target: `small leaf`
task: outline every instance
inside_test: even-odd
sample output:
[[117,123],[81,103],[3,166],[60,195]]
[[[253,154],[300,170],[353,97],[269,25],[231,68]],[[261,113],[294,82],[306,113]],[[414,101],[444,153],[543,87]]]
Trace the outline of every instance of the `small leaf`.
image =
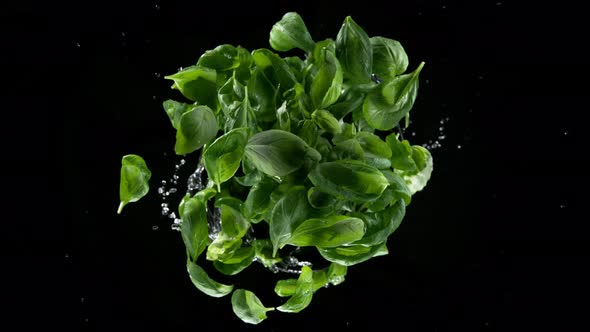
[[243,289],[236,289],[232,295],[231,299],[233,312],[243,321],[250,324],[258,324],[267,318],[266,312],[274,310],[274,308],[269,308],[265,307],[257,296],[253,292]]
[[321,128],[328,132],[333,134],[337,134],[341,132],[341,126],[338,120],[329,112],[325,110],[317,110],[312,113],[312,120]]
[[180,126],[180,120],[183,114],[193,109],[194,105],[184,103],[171,100],[167,100],[163,102],[163,106],[170,120],[173,127],[178,130]]
[[369,82],[371,78],[373,55],[370,40],[366,32],[348,16],[345,20],[336,38],[336,55],[344,71],[344,77],[355,83],[364,83]]
[[[297,279],[293,278],[288,279],[280,280],[276,283],[274,290],[276,294],[282,297],[292,296],[295,294],[297,286]],[[328,283],[328,278],[324,270],[314,270],[312,278],[313,278],[313,290],[314,292],[323,287]]]
[[184,155],[196,151],[213,139],[216,135],[219,128],[215,115],[209,107],[205,106],[198,106],[183,114],[180,119],[180,125],[176,134],[176,139],[175,152],[179,155]]
[[131,202],[136,202],[147,194],[149,190],[149,185],[148,183],[151,177],[151,173],[142,157],[131,154],[123,157],[120,175],[120,189],[119,187],[120,204],[116,213],[120,214],[125,205]]
[[276,309],[283,312],[297,313],[306,308],[311,302],[313,295],[313,273],[312,269],[308,266],[303,266],[299,277],[297,281],[296,286],[295,294],[287,300],[288,301]]
[[426,185],[431,176],[433,169],[433,160],[431,155],[429,151],[421,146],[412,146],[412,158],[417,166],[417,171],[414,172],[398,171],[405,181],[409,190],[412,195],[419,191],[421,191]]
[[340,284],[345,281],[345,277],[347,273],[347,266],[338,264],[336,263],[331,263],[328,269],[327,276],[328,282],[335,286]]
[[190,66],[173,75],[165,76],[166,79],[169,79],[175,81],[173,87],[179,90],[189,100],[196,102],[200,105],[206,105],[213,109],[217,109],[217,74],[214,69],[198,66]]
[[407,55],[402,46],[398,41],[392,39],[381,37],[372,37],[370,40],[372,46],[373,60],[373,73],[376,74],[378,78],[385,81],[393,79],[394,77],[402,74],[406,71],[409,62]]
[[273,257],[273,247],[271,241],[268,239],[258,239],[254,241],[255,253],[256,257],[265,267],[269,268],[275,264],[281,262],[283,258],[277,257]]
[[352,213],[351,215],[362,219],[366,226],[366,231],[363,237],[358,241],[354,242],[355,245],[359,244],[367,246],[371,246],[383,243],[387,240],[388,236],[392,234],[400,225],[405,214],[405,204],[402,199],[390,207],[378,212],[372,213]]
[[244,154],[244,150],[247,142],[248,128],[237,128],[226,133],[217,139],[206,148],[203,154],[203,163],[207,171],[209,178],[217,185],[219,191],[220,184],[230,179],[240,167],[240,163]]
[[300,224],[292,233],[292,236],[288,239],[287,243],[296,246],[314,246],[326,248],[338,246],[356,241],[362,238],[365,231],[365,225],[361,219],[354,217],[335,215],[329,216],[330,217],[309,219]]
[[399,141],[396,134],[392,133],[386,137],[386,142],[390,148],[392,153],[391,158],[391,163],[393,168],[410,172],[415,172],[417,168],[416,164],[412,158],[412,148],[408,140]]
[[274,24],[271,30],[269,42],[272,48],[278,51],[288,51],[294,48],[299,48],[307,52],[311,52],[314,46],[314,42],[307,29],[301,17],[296,12],[289,12],[283,16],[281,20]]
[[299,224],[307,219],[311,213],[311,207],[308,202],[306,188],[302,186],[295,186],[290,189],[275,205],[272,211],[269,228],[270,239],[273,245],[273,256],[275,256],[279,248],[283,247],[291,237],[293,232]]
[[187,261],[187,269],[191,280],[195,287],[204,293],[210,296],[218,298],[226,295],[230,293],[233,289],[234,285],[225,285],[217,282],[210,278],[207,274],[205,270],[193,262]]
[[362,201],[368,201],[377,199],[388,185],[387,180],[380,171],[359,161],[351,160],[338,160],[340,161],[327,162],[318,164],[309,174],[309,178],[318,190],[328,193],[340,198]]
[[249,160],[257,169],[266,174],[272,176],[284,176],[299,169],[303,164],[306,153],[309,147],[301,138],[291,133],[280,130],[272,129],[255,134],[249,139],[245,150],[246,156]]
[[329,106],[336,102],[341,94],[343,79],[342,69],[338,60],[332,51],[327,50],[323,50],[320,64],[316,74],[311,78],[312,80],[310,91],[311,99],[316,109],[321,109]]

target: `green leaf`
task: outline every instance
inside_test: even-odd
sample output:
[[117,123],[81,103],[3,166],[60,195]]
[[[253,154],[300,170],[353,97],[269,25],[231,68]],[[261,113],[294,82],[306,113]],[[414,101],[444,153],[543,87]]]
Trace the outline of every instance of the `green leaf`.
[[254,185],[248,194],[243,207],[244,215],[252,222],[261,220],[263,216],[269,208],[271,194],[278,185],[277,182],[265,176],[261,181]]
[[119,187],[120,204],[116,213],[120,214],[125,205],[131,202],[136,202],[147,194],[149,190],[149,185],[148,183],[151,177],[151,173],[142,157],[131,154],[123,157],[120,175],[120,189]]
[[[297,279],[293,278],[288,279],[280,280],[276,283],[274,290],[276,294],[282,297],[292,296],[295,294],[297,286]],[[314,292],[323,287],[328,283],[328,278],[326,272],[323,270],[314,270],[312,275],[313,283],[313,290]]]
[[252,72],[251,77],[247,84],[250,101],[255,104],[254,109],[257,121],[262,122],[266,122],[275,121],[277,105],[277,96],[279,95],[278,86],[267,74],[264,69],[256,67]]
[[288,64],[278,55],[267,49],[259,49],[252,52],[252,57],[255,64],[270,80],[271,82],[280,87],[281,93],[293,88],[297,81]]
[[390,148],[392,153],[391,158],[391,163],[393,168],[397,169],[411,172],[415,172],[417,168],[416,164],[412,158],[412,148],[408,140],[399,141],[396,134],[392,133],[386,137],[386,142]]
[[373,73],[380,79],[386,81],[393,79],[396,76],[403,74],[407,69],[409,62],[407,55],[402,46],[398,41],[391,39],[377,36],[370,39],[373,55]]
[[171,100],[167,100],[163,102],[163,106],[170,120],[173,127],[178,130],[180,126],[180,120],[182,115],[187,112],[193,109],[194,105],[184,103]]
[[338,264],[336,263],[331,263],[328,269],[327,276],[328,282],[335,286],[340,284],[345,281],[345,277],[347,273],[347,266]]
[[284,15],[281,20],[274,24],[271,30],[269,41],[272,48],[278,51],[288,51],[294,48],[298,48],[311,53],[315,44],[306,27],[301,17],[296,12],[289,12]]
[[234,285],[225,285],[217,282],[210,278],[207,274],[205,270],[193,262],[187,261],[187,269],[191,280],[195,287],[204,293],[210,296],[218,298],[226,295],[230,293],[233,289]]
[[232,256],[224,260],[223,262],[219,261],[214,261],[213,264],[216,269],[222,273],[226,275],[233,275],[237,274],[246,268],[252,263],[255,256],[255,252],[254,247],[250,246],[240,248],[234,252]]
[[253,292],[243,289],[236,289],[232,295],[231,299],[233,312],[243,321],[250,324],[258,324],[267,318],[266,312],[274,310],[274,308],[269,308],[265,307],[257,296]]
[[166,79],[174,80],[173,88],[177,89],[189,100],[196,102],[200,105],[206,105],[213,109],[217,109],[217,74],[214,69],[198,66],[190,66],[173,75],[165,76]]
[[364,201],[370,201],[378,198],[388,185],[388,181],[380,171],[359,161],[351,160],[341,160],[337,161],[322,163],[318,164],[309,174],[309,178],[314,185],[319,190],[333,195],[337,197],[351,200]]
[[326,109],[336,117],[334,118],[341,119],[348,114],[358,109],[362,111],[362,106],[365,96],[365,94],[361,92],[354,89],[348,89],[341,95],[337,102],[331,105]]
[[332,152],[330,160],[343,160],[347,159],[356,160],[364,162],[365,160],[365,155],[361,145],[357,139],[351,138],[353,139],[348,139],[337,142],[332,150]]
[[209,246],[207,249],[207,260],[215,261],[218,260],[224,262],[234,254],[240,247],[242,243],[242,238],[246,233],[251,224],[247,221],[243,216],[239,210],[227,205],[221,205],[221,230],[218,235]]
[[318,129],[315,123],[311,120],[306,119],[306,120],[301,121],[299,130],[297,131],[297,135],[306,142],[309,146],[314,147],[319,139]]
[[356,139],[360,144],[364,152],[365,161],[369,165],[379,169],[386,169],[391,167],[391,160],[392,152],[387,143],[382,140],[376,135],[371,133],[365,132],[361,132],[356,135]]
[[311,215],[311,207],[308,202],[307,197],[307,191],[305,187],[301,186],[294,186],[275,204],[271,214],[269,229],[270,238],[273,245],[273,256],[275,256],[278,250],[284,246],[290,239],[294,230]]
[[276,309],[282,312],[297,313],[306,308],[311,302],[313,295],[313,273],[312,269],[308,266],[303,266],[299,277],[296,284],[295,294],[287,300],[288,301]]
[[287,132],[291,131],[291,123],[290,116],[287,110],[287,106],[286,101],[277,109],[277,114],[276,114],[278,126],[279,129]]
[[249,140],[246,146],[245,153],[250,162],[259,170],[264,173],[271,176],[284,176],[299,169],[303,164],[305,155],[310,148],[301,138],[291,133],[282,130],[272,129],[255,134]]
[[355,265],[377,256],[386,255],[387,253],[387,248],[385,244],[379,244],[367,247],[363,245],[350,245],[332,248],[318,248],[319,254],[327,260],[341,265],[350,266]]
[[198,257],[206,248],[209,243],[208,232],[208,222],[205,202],[196,197],[192,198],[187,197],[181,204],[179,210],[182,221],[180,228],[181,235],[186,248],[192,260],[195,262]]
[[380,130],[389,130],[395,127],[402,118],[406,117],[413,106],[417,94],[418,86],[418,76],[424,65],[423,61],[416,70],[409,74],[398,76],[391,81],[382,83],[380,89],[376,89],[370,92],[366,97],[363,104],[363,115],[368,124],[374,128]]
[[297,246],[314,246],[326,248],[338,246],[356,241],[362,238],[365,231],[365,225],[361,219],[353,217],[337,215],[321,218],[315,218],[306,220],[302,223],[292,232],[292,236],[285,242]]
[[342,89],[343,77],[342,69],[338,60],[332,51],[324,49],[322,53],[323,55],[321,59],[322,60],[311,84],[310,93],[311,99],[316,109],[321,109],[330,106],[338,100]]
[[317,110],[312,113],[312,119],[319,127],[332,134],[336,134],[341,132],[341,126],[338,120],[329,112],[325,110]]
[[410,203],[412,194],[406,183],[403,178],[399,174],[389,171],[381,171],[387,179],[390,185],[387,189],[390,189],[393,197],[393,202],[401,199],[403,199],[407,207]]
[[281,262],[283,259],[279,257],[273,257],[273,247],[271,241],[268,239],[258,239],[254,241],[254,244],[256,259],[261,262],[264,266],[268,268],[272,266],[277,263]]
[[216,135],[219,128],[215,115],[209,107],[205,106],[198,106],[183,114],[180,119],[180,124],[176,134],[175,152],[179,155],[184,155],[196,151],[213,139]]
[[373,246],[385,242],[389,236],[398,228],[405,214],[405,204],[403,201],[399,201],[387,209],[374,213],[353,213],[351,215],[362,219],[366,226],[366,231],[363,237],[358,241],[354,242],[355,245]]
[[431,176],[433,169],[433,160],[431,155],[429,151],[425,148],[421,146],[412,146],[412,158],[417,166],[417,171],[411,172],[402,171],[398,171],[405,181],[409,190],[412,195],[419,191],[421,191],[426,185]]
[[239,65],[237,49],[231,45],[226,44],[222,45],[218,45],[215,49],[206,51],[199,59],[197,63],[198,66],[205,67],[213,69],[217,71],[225,71],[230,70],[235,68]]
[[311,187],[307,193],[308,201],[313,208],[320,209],[327,209],[331,207],[338,206],[339,200],[334,196],[330,194],[319,191],[316,187]]
[[366,32],[348,16],[345,20],[336,38],[336,55],[344,71],[344,77],[353,82],[358,83],[365,83],[370,81],[371,77],[373,56],[371,42]]
[[217,139],[206,148],[203,154],[203,163],[209,177],[218,187],[219,192],[220,184],[230,179],[240,167],[240,163],[243,157],[248,135],[248,128],[237,128],[226,133]]

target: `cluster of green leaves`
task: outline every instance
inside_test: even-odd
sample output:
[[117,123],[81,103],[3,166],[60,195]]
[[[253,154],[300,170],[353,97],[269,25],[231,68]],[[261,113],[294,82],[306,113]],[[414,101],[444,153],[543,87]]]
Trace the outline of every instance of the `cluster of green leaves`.
[[[166,77],[189,102],[167,100],[163,106],[176,133],[175,153],[185,155],[202,149],[200,161],[208,174],[209,184],[193,196],[186,195],[178,207],[182,222],[180,231],[186,248],[188,273],[196,288],[213,297],[222,297],[233,292],[231,300],[235,314],[245,322],[256,324],[267,318],[266,313],[274,309],[265,307],[254,293],[215,281],[196,260],[204,254],[218,272],[225,275],[236,275],[256,260],[269,267],[285,260],[282,250],[285,246],[314,247],[329,264],[326,268],[314,270],[304,265],[298,278],[278,281],[275,288],[277,295],[289,298],[275,309],[283,312],[299,312],[310,304],[314,291],[329,284],[336,285],[343,281],[348,267],[387,253],[386,240],[400,225],[413,194],[423,189],[431,175],[433,164],[429,150],[400,139],[394,130],[403,118],[407,120],[417,94],[419,74],[423,67],[421,62],[413,72],[406,73],[409,63],[407,55],[398,41],[382,37],[371,37],[348,16],[335,38],[314,42],[299,14],[288,13],[271,28],[270,45],[276,51],[303,50],[305,57],[283,57],[268,49],[258,49],[250,52],[240,46],[222,45],[205,52],[194,65]],[[146,194],[149,172],[139,157],[124,157],[121,175],[121,207]],[[221,210],[221,230],[212,241],[209,237],[207,211],[211,205]],[[248,230],[255,227],[266,228],[270,237],[244,241]]]

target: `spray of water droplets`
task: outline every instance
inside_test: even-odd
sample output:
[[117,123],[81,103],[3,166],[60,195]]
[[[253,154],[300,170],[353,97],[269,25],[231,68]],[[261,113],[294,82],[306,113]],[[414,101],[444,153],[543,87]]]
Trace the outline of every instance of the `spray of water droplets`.
[[167,217],[173,221],[171,228],[178,231],[180,230],[181,219],[177,218],[175,212],[171,212],[170,205],[169,207],[168,199],[171,194],[176,194],[178,190],[177,187],[179,178],[178,173],[182,166],[186,164],[186,160],[182,159],[175,165],[175,169],[173,175],[168,181],[164,180],[161,181],[161,186],[157,190],[158,194],[159,194],[162,201],[161,206],[161,212],[162,216]]
[[[437,136],[435,139],[431,139],[426,142],[428,143],[423,144],[423,147],[427,148],[429,150],[437,149],[442,147],[442,142],[448,137],[445,133],[445,126],[444,126],[450,119],[451,118],[447,116],[439,121],[440,127],[439,125]],[[461,146],[459,144],[458,149],[461,149]]]

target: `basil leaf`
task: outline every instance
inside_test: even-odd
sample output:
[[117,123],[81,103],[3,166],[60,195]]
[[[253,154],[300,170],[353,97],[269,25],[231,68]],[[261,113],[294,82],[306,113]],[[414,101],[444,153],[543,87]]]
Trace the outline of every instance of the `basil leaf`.
[[393,201],[396,201],[400,199],[404,200],[406,206],[410,205],[412,194],[406,183],[403,178],[399,174],[389,171],[381,171],[387,179],[390,185],[387,189],[391,189],[393,197]]
[[215,110],[217,109],[217,88],[216,84],[217,80],[217,74],[215,70],[209,68],[198,66],[190,66],[173,75],[165,76],[166,79],[174,80],[173,88],[177,89],[181,92],[183,96],[192,101],[196,102],[200,105],[206,105]]
[[301,121],[300,129],[297,131],[297,135],[306,142],[309,146],[314,147],[319,139],[318,129],[315,123],[311,120],[305,120]]
[[255,256],[255,252],[254,247],[249,246],[237,249],[232,256],[222,262],[220,261],[214,261],[213,264],[216,269],[220,272],[226,275],[233,275],[237,274],[249,266],[253,261]]
[[[295,294],[297,286],[297,279],[292,278],[288,279],[280,280],[276,283],[274,290],[276,294],[282,297],[292,296]],[[312,275],[313,289],[314,292],[323,287],[328,283],[328,278],[326,272],[323,270],[314,270]]]
[[239,81],[239,80],[232,76],[223,84],[219,90],[218,95],[219,102],[221,106],[222,111],[226,118],[230,117],[230,115],[234,113],[234,109],[243,101],[246,96],[245,88]]
[[328,132],[333,134],[337,134],[341,132],[341,126],[337,119],[329,112],[325,110],[317,110],[312,113],[312,119],[319,127]]
[[391,158],[391,162],[392,166],[396,169],[412,172],[416,172],[417,168],[416,164],[412,158],[412,148],[410,144],[407,140],[399,141],[396,134],[392,133],[386,137],[386,142],[390,148],[392,153]]
[[252,52],[252,57],[254,62],[258,69],[262,70],[265,75],[271,79],[269,80],[279,86],[282,92],[284,92],[292,88],[297,82],[287,63],[280,57],[278,55],[267,49],[259,49]]
[[215,49],[206,51],[199,59],[197,63],[198,66],[205,67],[213,69],[217,71],[225,71],[230,70],[236,68],[239,64],[237,57],[237,49],[231,45],[225,44],[223,45],[218,45]]
[[339,200],[334,196],[327,193],[322,192],[318,190],[314,187],[312,187],[308,190],[307,195],[308,201],[311,206],[317,209],[327,209],[331,207],[338,206]]
[[371,258],[387,254],[387,248],[385,244],[378,244],[376,245],[368,247],[363,245],[350,245],[331,248],[318,248],[320,255],[327,260],[341,265],[350,266],[363,262]]
[[345,277],[347,273],[347,266],[338,264],[336,263],[331,263],[328,269],[327,276],[328,282],[335,286],[340,284],[345,281]]
[[337,161],[322,163],[318,164],[308,175],[311,181],[318,190],[331,194],[339,198],[361,201],[370,201],[378,198],[388,185],[387,180],[380,171],[359,161],[351,160],[341,160]]
[[275,84],[262,68],[257,67],[253,70],[247,86],[249,94],[250,101],[255,104],[254,110],[255,112],[257,121],[262,122],[267,122],[274,121],[276,116],[275,114],[277,107],[277,97],[279,93],[278,88],[278,84]]
[[431,155],[429,151],[425,148],[421,146],[412,146],[412,158],[417,166],[417,171],[411,172],[401,171],[397,172],[402,176],[406,183],[409,190],[412,195],[419,191],[421,191],[426,185],[431,176],[433,169],[433,160]]
[[288,51],[294,48],[298,48],[311,53],[315,44],[306,27],[301,17],[296,12],[289,12],[283,16],[281,20],[274,24],[271,30],[269,41],[272,48],[278,51]]
[[311,100],[316,109],[321,109],[331,105],[337,101],[340,95],[342,89],[343,77],[342,69],[338,60],[332,51],[323,49],[322,54],[322,60],[311,84],[310,91]]
[[246,233],[250,225],[248,221],[242,216],[239,210],[229,206],[230,205],[221,205],[221,230],[217,236],[207,248],[207,260],[215,261],[218,260],[224,262],[232,256],[240,247],[242,243],[242,238]]
[[282,258],[273,256],[273,245],[269,239],[258,239],[254,241],[254,244],[256,259],[261,262],[264,266],[268,268],[282,261]]
[[245,216],[252,222],[256,222],[260,221],[268,209],[270,204],[270,198],[271,194],[278,185],[276,181],[274,181],[267,177],[264,177],[261,181],[254,185],[250,191],[244,203],[243,210]]
[[292,232],[292,236],[286,242],[292,245],[299,246],[314,246],[326,248],[338,246],[356,241],[362,238],[365,232],[365,225],[361,219],[347,216],[334,215],[323,218],[316,218],[305,220]]
[[231,299],[233,312],[244,322],[252,324],[258,324],[267,318],[266,312],[274,310],[274,308],[269,308],[265,307],[257,296],[253,292],[243,289],[236,289],[232,295]]
[[220,184],[230,179],[235,173],[239,167],[243,156],[248,134],[248,128],[237,128],[226,133],[217,139],[206,148],[203,154],[203,163],[209,177],[217,186],[220,192]]
[[394,200],[394,195],[393,190],[389,185],[379,197],[368,206],[368,211],[373,212],[378,212],[383,210],[388,207],[391,203],[396,201],[398,200]]
[[356,139],[360,144],[364,152],[365,161],[369,165],[379,169],[386,169],[391,167],[391,162],[392,152],[387,143],[382,140],[376,135],[371,133],[365,132],[361,132],[356,135]]
[[148,183],[151,177],[151,173],[142,157],[131,154],[123,157],[122,160],[122,164],[120,174],[120,184],[119,189],[120,203],[117,212],[119,215],[126,205],[131,202],[136,202],[147,194],[149,190],[149,185]]
[[254,133],[258,129],[255,112],[250,103],[246,86],[243,100],[237,103],[232,105],[227,111],[227,115],[225,119],[224,131],[228,132],[236,128],[250,128]]
[[210,278],[207,274],[205,270],[193,262],[187,261],[187,269],[191,280],[195,287],[204,293],[212,297],[216,297],[217,298],[222,297],[230,293],[233,289],[234,285],[225,285],[217,282]]
[[418,86],[418,76],[423,67],[424,63],[423,61],[416,70],[409,74],[398,76],[386,83],[382,83],[380,89],[373,90],[366,97],[363,104],[363,116],[370,126],[379,130],[389,130],[395,127],[402,118],[406,117],[413,106],[417,94]]
[[373,57],[372,48],[369,37],[361,27],[348,16],[345,20],[336,38],[336,55],[341,65],[344,72],[344,77],[353,82],[358,83],[364,83],[369,82],[371,78]]
[[215,115],[209,107],[205,106],[198,106],[183,114],[180,119],[180,124],[176,134],[175,152],[179,155],[184,155],[196,151],[213,139],[216,135],[219,128]]
[[287,112],[286,101],[277,109],[277,115],[276,113],[278,128],[281,130],[286,131],[290,131],[291,129],[291,123],[289,113]]
[[344,160],[348,159],[361,161],[364,163],[365,159],[365,155],[361,145],[358,140],[354,139],[346,139],[335,144],[331,154],[330,161]]
[[246,156],[249,160],[257,169],[266,174],[272,176],[284,176],[299,169],[302,166],[307,150],[311,148],[299,137],[291,133],[280,130],[272,129],[255,134],[249,140],[246,146],[245,151]]
[[184,103],[171,100],[167,100],[163,102],[163,106],[170,120],[173,127],[178,130],[180,125],[180,119],[183,114],[193,109],[194,105]]
[[208,222],[205,202],[196,197],[192,198],[186,197],[181,204],[179,210],[182,221],[180,228],[181,236],[182,238],[188,253],[192,260],[195,261],[206,248],[209,243],[208,230]]
[[337,102],[331,105],[326,109],[336,117],[334,118],[341,119],[348,114],[358,109],[362,111],[362,106],[365,96],[365,94],[359,91],[352,89],[348,89],[341,95]]
[[313,295],[313,273],[311,268],[307,266],[303,266],[301,270],[301,274],[297,280],[295,294],[287,300],[288,301],[276,309],[283,312],[297,313],[306,308],[311,302]]
[[307,219],[311,213],[311,207],[308,202],[307,197],[307,191],[305,187],[301,186],[294,186],[275,204],[271,214],[269,229],[270,238],[273,245],[273,256],[276,256],[278,249],[283,247],[289,240],[292,236],[292,232],[296,229],[298,225]]
[[391,39],[377,36],[370,39],[373,55],[373,73],[380,79],[385,81],[393,79],[394,77],[404,73],[408,67],[409,61],[407,55],[402,46],[398,41]]
[[394,232],[399,226],[405,214],[405,204],[403,201],[399,201],[387,209],[374,213],[353,213],[351,215],[362,219],[366,226],[366,231],[363,237],[358,241],[354,242],[355,245],[360,245],[371,246],[383,243],[387,240],[388,236]]

